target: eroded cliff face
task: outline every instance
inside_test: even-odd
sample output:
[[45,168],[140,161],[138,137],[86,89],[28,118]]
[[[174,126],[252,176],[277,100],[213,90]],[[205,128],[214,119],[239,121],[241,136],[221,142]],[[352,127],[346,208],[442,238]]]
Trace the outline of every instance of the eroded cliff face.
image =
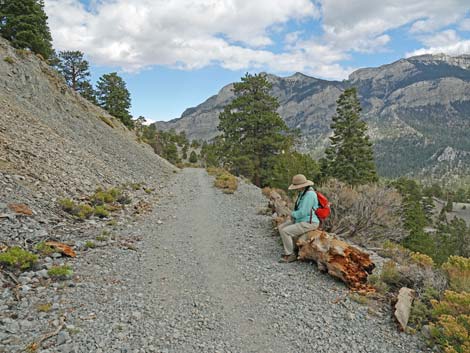
[[[470,149],[470,139],[466,136],[470,128],[470,55],[454,57],[440,54],[413,57],[375,68],[360,69],[351,74],[348,80],[341,82],[320,80],[299,73],[283,78],[272,75],[267,76],[273,85],[272,94],[278,98],[280,103],[279,112],[290,128],[300,128],[304,137],[299,149],[319,158],[328,142],[331,119],[335,112],[337,98],[346,87],[357,87],[363,109],[363,116],[369,125],[369,133],[374,143],[379,172],[384,176],[417,175],[444,178],[455,175],[466,175],[470,169],[470,161],[467,156]],[[224,106],[233,99],[232,85],[228,85],[217,94],[198,106],[186,110],[182,117],[168,122],[157,122],[158,128],[166,130],[173,128],[177,131],[185,131],[190,139],[209,139],[217,135],[218,116]],[[448,147],[455,149],[460,157],[457,161],[439,160],[434,156]]]

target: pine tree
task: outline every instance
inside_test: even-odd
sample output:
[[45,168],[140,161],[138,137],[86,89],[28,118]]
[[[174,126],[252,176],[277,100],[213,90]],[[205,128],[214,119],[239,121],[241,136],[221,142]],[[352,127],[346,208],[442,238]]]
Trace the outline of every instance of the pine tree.
[[78,84],[78,92],[86,99],[92,103],[96,105],[98,105],[98,103],[95,90],[93,88],[92,84],[88,81],[84,81]]
[[276,98],[269,95],[271,85],[264,74],[246,74],[239,83],[235,83],[233,90],[236,97],[224,110],[219,116],[220,122],[218,128],[222,133],[224,144],[224,151],[227,162],[235,173],[251,178],[254,184],[260,186],[264,184],[264,180],[271,171],[275,156],[280,154],[283,149],[287,149],[291,141],[290,137],[285,133],[289,130],[277,111],[279,104]]
[[129,110],[131,103],[130,94],[123,79],[116,73],[104,74],[98,81],[97,86],[97,97],[99,105],[106,110],[112,115],[120,119],[127,127],[132,128],[133,124]]
[[197,159],[198,160],[196,152],[193,149],[193,152],[192,150],[190,154],[189,161],[191,163],[197,163]]
[[372,144],[366,134],[367,126],[360,116],[361,108],[355,88],[351,88],[344,91],[337,101],[337,109],[331,125],[334,133],[330,140],[331,144],[326,151],[326,157],[321,166],[326,166],[328,175],[353,185],[363,184],[377,181],[377,174],[373,155]]
[[80,85],[89,80],[90,74],[89,69],[89,65],[88,61],[84,59],[84,54],[79,51],[61,51],[58,55],[59,61],[58,68],[61,73],[64,77],[68,85],[77,92],[81,88]]
[[10,41],[15,48],[24,49],[28,49],[37,54],[40,54],[44,59],[48,59],[53,54],[52,39],[47,22],[48,18],[44,10],[44,0],[4,0],[0,2],[0,35]]

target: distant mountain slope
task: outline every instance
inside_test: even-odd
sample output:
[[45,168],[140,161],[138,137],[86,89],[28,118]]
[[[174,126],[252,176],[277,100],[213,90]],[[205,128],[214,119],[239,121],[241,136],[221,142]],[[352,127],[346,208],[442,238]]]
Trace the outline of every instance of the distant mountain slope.
[[[41,203],[44,207],[35,207],[40,212],[46,212],[56,205],[59,197],[74,197],[92,193],[99,185],[112,186],[134,182],[160,182],[167,175],[172,175],[173,166],[155,154],[148,145],[138,143],[134,134],[126,129],[120,122],[67,87],[61,76],[33,54],[13,49],[8,42],[0,37],[0,203],[18,202],[36,205]],[[114,126],[109,126],[106,121]]]
[[[336,99],[346,87],[354,86],[358,88],[363,109],[363,115],[369,126],[369,133],[375,144],[376,157],[380,174],[386,176],[412,175],[433,176],[439,178],[469,174],[470,168],[470,78],[470,55],[454,57],[440,54],[413,57],[376,68],[360,69],[351,74],[348,80],[342,82],[321,80],[298,73],[286,78],[268,75],[273,85],[272,94],[279,98],[280,105],[279,112],[290,128],[301,128],[303,135],[301,150],[310,152],[316,157],[320,156],[328,141],[329,127],[336,108]],[[180,118],[167,122],[157,122],[158,128],[167,130],[173,128],[177,131],[185,131],[190,139],[210,139],[217,134],[218,115],[225,105],[234,97],[229,84],[217,94],[198,106],[186,110]],[[447,158],[449,149],[453,151],[453,159]]]

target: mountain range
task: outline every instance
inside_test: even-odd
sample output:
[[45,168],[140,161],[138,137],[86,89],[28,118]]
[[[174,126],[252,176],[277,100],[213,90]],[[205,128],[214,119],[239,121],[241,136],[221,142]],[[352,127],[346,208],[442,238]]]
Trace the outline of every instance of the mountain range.
[[[452,56],[438,54],[411,57],[375,68],[360,69],[352,73],[347,80],[339,81],[322,80],[299,73],[284,78],[267,73],[268,80],[273,84],[271,94],[278,98],[280,105],[278,112],[290,128],[301,129],[302,139],[298,149],[317,158],[322,155],[332,133],[330,126],[336,107],[336,100],[344,89],[353,86],[357,88],[363,110],[362,115],[369,127],[368,133],[373,141],[377,165],[380,175],[387,177],[410,176],[443,180],[453,180],[470,175],[470,55]],[[185,131],[189,139],[209,140],[217,135],[218,115],[233,98],[232,83],[221,89],[218,93],[197,106],[186,110],[179,119],[156,123],[158,129],[165,130]]]

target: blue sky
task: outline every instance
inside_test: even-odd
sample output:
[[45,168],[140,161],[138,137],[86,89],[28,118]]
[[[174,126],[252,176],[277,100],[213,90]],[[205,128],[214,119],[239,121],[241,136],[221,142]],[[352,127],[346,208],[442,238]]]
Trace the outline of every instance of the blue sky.
[[117,71],[125,79],[132,96],[132,115],[142,115],[151,120],[167,120],[179,117],[185,109],[199,104],[230,82],[238,81],[244,73],[264,71],[284,76],[300,71],[308,75],[328,79],[344,79],[357,68],[382,65],[412,55],[443,52],[453,56],[470,52],[470,3],[466,0],[384,0],[379,2],[375,0],[138,0],[46,0],[45,4],[56,50],[82,50],[91,64],[92,80],[96,81],[102,74]]

